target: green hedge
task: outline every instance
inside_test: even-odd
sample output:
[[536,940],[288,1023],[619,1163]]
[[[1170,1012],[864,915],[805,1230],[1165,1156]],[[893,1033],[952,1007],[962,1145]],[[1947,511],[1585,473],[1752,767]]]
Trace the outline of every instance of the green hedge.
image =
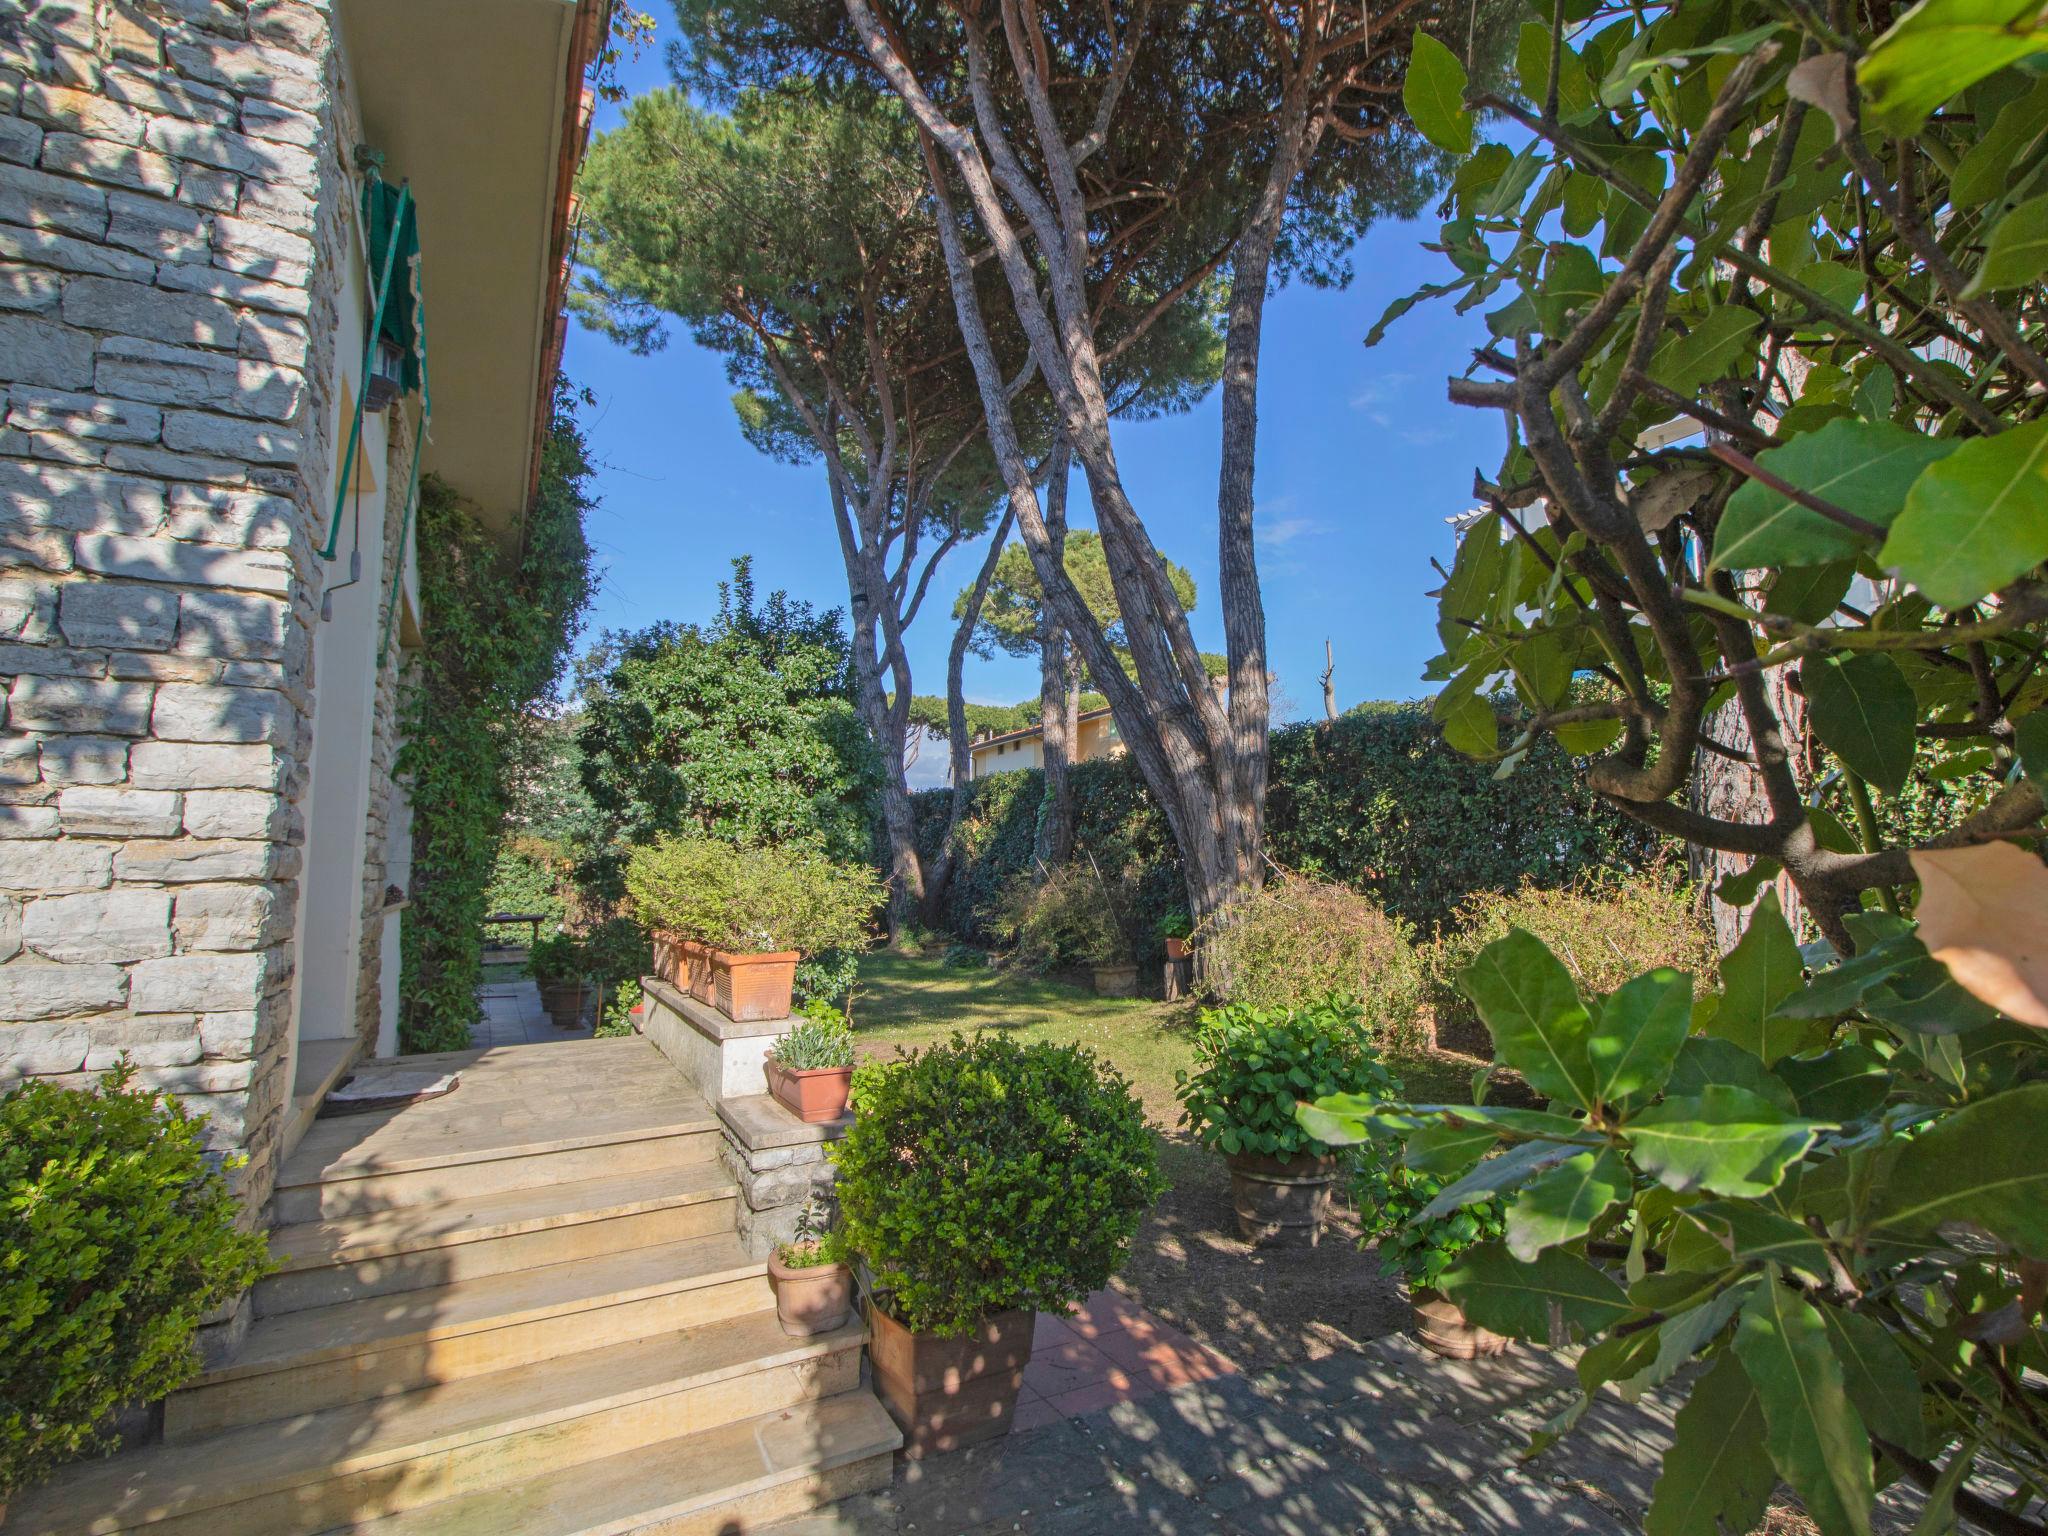
[[[1546,737],[1506,782],[1495,782],[1492,768],[1449,749],[1423,704],[1368,704],[1332,723],[1306,722],[1273,731],[1267,818],[1269,855],[1287,868],[1354,886],[1425,934],[1443,926],[1463,899],[1475,891],[1513,889],[1527,880],[1561,886],[1588,869],[1641,868],[1653,858],[1660,841],[1596,800],[1572,761]],[[1139,909],[1141,964],[1155,961],[1163,951],[1152,925],[1185,899],[1179,862],[1164,819],[1129,757],[1076,765],[1076,849],[1092,853],[1106,868],[1134,863],[1145,872]],[[1002,884],[1028,865],[1043,783],[1038,770],[1019,770],[977,780],[963,831],[965,856],[948,896],[947,925],[955,934],[988,942],[985,914]],[[920,842],[928,858],[944,832],[951,791],[931,789],[916,796]]]

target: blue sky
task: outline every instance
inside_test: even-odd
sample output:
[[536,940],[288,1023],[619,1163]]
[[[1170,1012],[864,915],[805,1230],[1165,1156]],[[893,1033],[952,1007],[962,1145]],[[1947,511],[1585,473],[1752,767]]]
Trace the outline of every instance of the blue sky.
[[[1336,292],[1291,285],[1269,301],[1262,365],[1256,496],[1270,668],[1278,674],[1290,719],[1318,714],[1324,637],[1335,645],[1339,705],[1424,693],[1418,674],[1434,650],[1431,555],[1448,562],[1452,541],[1445,519],[1468,507],[1473,468],[1497,469],[1504,445],[1499,417],[1449,405],[1444,387],[1485,333],[1477,314],[1457,317],[1445,303],[1417,306],[1371,351],[1361,340],[1389,301],[1445,274],[1444,259],[1419,248],[1435,224],[1381,224],[1357,248],[1352,286]],[[709,618],[733,557],[751,553],[760,591],[783,588],[822,607],[844,607],[846,586],[820,467],[779,465],[754,451],[739,434],[721,362],[677,332],[664,351],[641,358],[572,325],[564,364],[571,380],[597,397],[585,415],[602,504],[590,523],[603,574],[590,625],[597,631]],[[1193,572],[1201,595],[1193,620],[1199,643],[1220,651],[1215,508],[1220,413],[1214,394],[1186,416],[1121,426],[1117,449],[1128,493],[1161,549]],[[951,594],[970,581],[982,551],[972,546],[951,555],[909,640],[917,692],[943,691]],[[1033,662],[970,660],[966,692],[977,701],[1013,702],[1037,691]],[[624,72],[634,90],[664,81],[658,48]],[[1083,480],[1075,474],[1075,522],[1091,522]]]

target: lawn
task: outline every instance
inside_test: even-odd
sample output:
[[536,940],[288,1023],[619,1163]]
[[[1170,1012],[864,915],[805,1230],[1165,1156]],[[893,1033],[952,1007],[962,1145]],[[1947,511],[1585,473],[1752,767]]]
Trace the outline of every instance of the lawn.
[[[885,1059],[899,1047],[919,1047],[978,1030],[1004,1030],[1021,1039],[1083,1044],[1097,1051],[1132,1083],[1161,1138],[1161,1164],[1173,1186],[1141,1230],[1121,1287],[1246,1370],[1348,1350],[1408,1325],[1407,1305],[1398,1283],[1379,1278],[1376,1260],[1357,1246],[1357,1223],[1347,1204],[1314,1251],[1280,1253],[1252,1248],[1235,1235],[1225,1165],[1178,1127],[1175,1074],[1191,1065],[1194,1005],[1103,998],[1067,981],[975,967],[948,967],[936,951],[915,955],[876,951],[864,959],[853,1011],[862,1058]],[[1414,1100],[1443,1101],[1469,1098],[1471,1061],[1430,1053],[1390,1061]]]

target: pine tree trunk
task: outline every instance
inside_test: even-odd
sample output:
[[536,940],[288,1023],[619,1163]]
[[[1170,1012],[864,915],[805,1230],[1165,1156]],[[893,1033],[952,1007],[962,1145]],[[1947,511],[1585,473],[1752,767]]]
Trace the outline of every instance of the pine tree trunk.
[[964,663],[998,562],[1012,525],[1013,514],[1006,509],[993,533],[988,550],[959,617],[949,649],[947,687],[950,799],[946,829],[925,875],[923,919],[928,927],[945,929],[945,907],[958,861],[958,839],[972,798],[971,755],[964,696]]

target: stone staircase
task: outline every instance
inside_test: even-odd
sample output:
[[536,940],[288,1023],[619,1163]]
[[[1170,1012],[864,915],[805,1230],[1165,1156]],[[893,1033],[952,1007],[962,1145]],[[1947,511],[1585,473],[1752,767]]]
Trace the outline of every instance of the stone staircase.
[[638,1038],[563,1042],[416,1059],[462,1072],[456,1093],[398,1110],[318,1121],[280,1173],[271,1243],[282,1264],[255,1292],[256,1320],[236,1355],[165,1402],[162,1442],[76,1467],[12,1505],[4,1530],[26,1536],[147,1530],[155,1536],[277,1536],[338,1531],[398,1536],[618,1536],[635,1532],[733,1534],[887,1483],[900,1433],[861,1381],[861,1326],[809,1339],[782,1334],[762,1264],[747,1257],[734,1232],[735,1187],[721,1160],[719,1120],[654,1048]]

